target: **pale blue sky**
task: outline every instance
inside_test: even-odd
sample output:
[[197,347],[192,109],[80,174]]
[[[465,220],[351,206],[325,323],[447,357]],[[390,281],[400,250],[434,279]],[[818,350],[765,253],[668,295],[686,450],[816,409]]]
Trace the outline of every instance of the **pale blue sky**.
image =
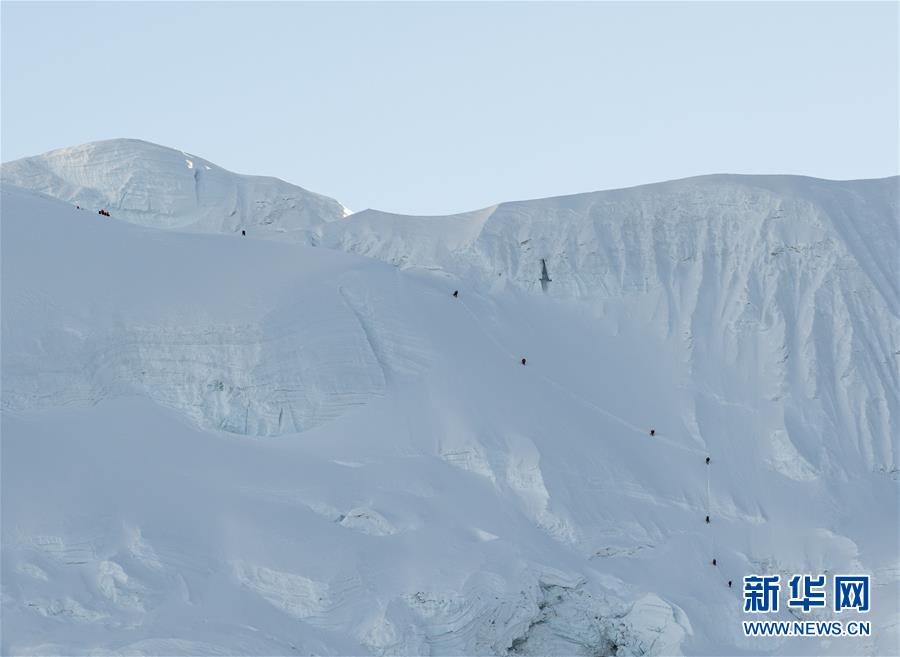
[[439,213],[472,209],[502,201],[612,188],[705,173],[729,172],[792,173],[832,178],[878,177],[898,174],[898,4],[828,3],[460,3],[338,4],[264,3],[2,3],[2,161],[88,141],[123,136],[140,138],[189,151],[240,173],[273,175],[336,198],[355,210],[371,207],[398,212]]

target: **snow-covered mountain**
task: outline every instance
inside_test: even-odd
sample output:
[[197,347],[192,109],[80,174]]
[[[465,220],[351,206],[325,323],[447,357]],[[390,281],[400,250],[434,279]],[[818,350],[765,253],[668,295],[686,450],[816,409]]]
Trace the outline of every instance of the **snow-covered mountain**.
[[[452,217],[403,217],[372,210],[297,226],[275,218],[265,233],[206,222],[221,200],[211,197],[172,226],[161,212],[176,194],[137,164],[132,176],[153,193],[140,222],[170,231],[130,225],[112,203],[110,220],[37,178],[8,178],[5,164],[2,203],[2,547],[4,653],[279,654],[893,654],[898,644],[900,537],[898,493],[900,254],[897,179],[842,182],[793,177],[712,176],[616,191],[511,203]],[[868,572],[874,579],[871,638],[746,639],[742,633],[742,575]],[[90,164],[98,199],[119,198],[121,184]],[[60,156],[59,170],[76,170]]]
[[312,235],[321,225],[344,217],[350,212],[336,201],[275,178],[234,174],[199,157],[177,150],[134,139],[114,139],[65,148],[3,164],[0,174],[5,182],[94,210],[105,209],[117,218],[141,225],[198,232],[237,233],[245,229],[257,236],[273,236],[309,244]]
[[[899,178],[842,182],[787,176],[731,176],[719,175],[575,196],[503,204],[477,212],[451,217],[405,217],[373,211],[360,212],[338,225],[325,226],[323,244],[400,265],[441,271],[499,293],[509,288],[587,303],[610,322],[624,316],[639,317],[652,335],[684,360],[695,383],[718,398],[756,404],[772,422],[765,432],[785,432],[807,457],[820,464],[842,460],[837,454],[823,455],[819,421],[810,433],[811,414],[818,418],[844,450],[852,450],[871,470],[896,470],[899,422],[897,389],[900,342],[896,331],[900,301]],[[741,373],[734,381],[722,379],[725,369]]]

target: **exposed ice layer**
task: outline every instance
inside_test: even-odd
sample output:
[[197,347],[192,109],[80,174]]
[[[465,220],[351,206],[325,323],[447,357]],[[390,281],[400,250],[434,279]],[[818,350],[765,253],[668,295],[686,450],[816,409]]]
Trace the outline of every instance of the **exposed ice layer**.
[[2,164],[2,178],[4,182],[76,204],[94,213],[101,209],[107,209],[114,218],[152,227],[212,233],[238,233],[244,228],[251,236],[264,237],[274,236],[301,243],[311,243],[320,225],[346,217],[347,210],[337,201],[274,178],[234,174],[203,159],[180,151],[133,139],[113,139],[62,149]]
[[792,176],[711,175],[624,189],[507,203],[460,215],[417,217],[367,210],[355,214],[343,223],[323,227],[326,241],[346,250],[371,255],[398,265],[437,268],[493,284],[494,277],[530,290],[538,289],[545,264],[559,296],[603,298],[672,284],[671,278],[714,263],[740,281],[762,262],[771,270],[797,270],[799,262],[814,270],[827,269],[838,261],[848,261],[863,270],[878,294],[896,305],[898,298],[898,262],[891,248],[897,238],[898,178],[842,182]]

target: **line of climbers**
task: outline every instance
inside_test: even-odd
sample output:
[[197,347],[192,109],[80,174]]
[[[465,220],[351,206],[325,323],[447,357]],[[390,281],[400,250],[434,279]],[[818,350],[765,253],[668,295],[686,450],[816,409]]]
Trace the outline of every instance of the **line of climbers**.
[[[711,464],[711,459],[708,455],[705,459],[705,463],[707,466]],[[712,566],[716,567],[718,565],[717,558],[714,557],[712,560]],[[733,580],[728,580],[727,583],[728,588],[732,588],[733,584]],[[706,514],[705,519],[706,524],[710,524],[710,516]]]
[[[649,433],[651,437],[655,437],[656,433],[655,429],[651,428]],[[705,515],[705,523],[710,524],[711,522],[710,515]],[[705,459],[705,464],[710,465],[711,460],[708,455]],[[713,557],[712,562],[712,566],[717,566],[717,559]],[[731,588],[733,583],[732,580],[728,580],[728,587]]]
[[[656,432],[655,428],[651,428],[648,434],[652,437],[656,437]],[[453,298],[459,298],[459,290],[455,290],[451,293]],[[705,464],[708,466],[711,462],[711,458],[707,455],[705,458]],[[520,359],[521,365],[525,366],[528,360],[524,357]],[[709,515],[705,515],[705,523],[709,525],[711,521]],[[712,566],[716,567],[718,564],[715,556],[712,560]],[[732,580],[728,580],[727,584],[729,588],[732,588],[733,582]],[[243,230],[241,234],[246,234]]]

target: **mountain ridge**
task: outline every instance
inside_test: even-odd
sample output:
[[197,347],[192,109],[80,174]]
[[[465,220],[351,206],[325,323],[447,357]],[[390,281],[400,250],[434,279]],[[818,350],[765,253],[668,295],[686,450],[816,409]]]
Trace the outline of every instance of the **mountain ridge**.
[[[835,183],[768,179],[769,185],[700,180],[496,206],[469,213],[423,220],[366,211],[290,233],[248,231],[246,240],[220,224],[163,230],[119,222],[24,189],[2,184],[2,345],[4,653],[73,654],[102,651],[213,654],[238,644],[248,654],[724,654],[888,654],[897,645],[900,451],[897,187],[892,180]],[[742,633],[741,577],[752,574],[824,573],[874,576],[871,638],[745,638]],[[795,620],[784,583],[778,620]],[[835,620],[830,608],[810,613],[813,620]]]
[[195,232],[239,233],[243,229],[253,230],[258,236],[279,235],[282,239],[305,242],[318,225],[345,217],[350,212],[336,201],[274,177],[237,174],[183,151],[136,139],[112,139],[63,148],[2,164],[0,174],[5,182],[94,210],[104,209],[113,212],[117,218],[144,225]]
[[[399,217],[440,218],[462,216],[513,203],[536,203],[547,201],[569,199],[590,195],[625,191],[684,182],[716,179],[803,180],[811,182],[840,183],[850,183],[894,180],[900,186],[900,173],[876,178],[831,179],[802,174],[738,173],[717,172],[673,178],[612,188],[602,188],[579,192],[545,196],[503,200],[483,207],[446,214],[420,214],[397,212],[368,207],[356,212],[372,212]],[[6,171],[13,173],[12,166],[25,161],[45,158],[52,155],[61,155],[67,152],[104,145],[137,144],[143,149],[161,149],[178,153],[226,171],[223,167],[183,150],[139,138],[125,137],[117,137],[87,142],[76,145],[57,148],[52,150],[3,162],[2,167],[11,167]],[[252,174],[235,174],[243,177],[277,181],[308,193],[313,193],[299,185],[287,181],[276,176]],[[17,176],[13,176],[13,181],[6,180],[11,184],[36,191],[31,187],[13,182]],[[345,208],[345,216],[353,213]],[[70,201],[75,199],[59,198],[63,200]]]

